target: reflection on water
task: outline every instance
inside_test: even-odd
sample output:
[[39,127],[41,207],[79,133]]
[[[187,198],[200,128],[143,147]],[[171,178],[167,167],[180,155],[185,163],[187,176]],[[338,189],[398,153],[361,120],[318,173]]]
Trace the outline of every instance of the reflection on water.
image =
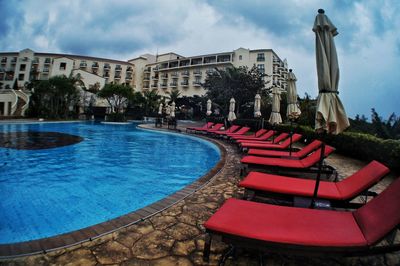
[[75,144],[80,142],[84,139],[79,136],[56,132],[41,132],[29,131],[27,132],[16,132],[0,133],[0,147],[16,149],[21,150],[31,150],[46,149],[60,147]]

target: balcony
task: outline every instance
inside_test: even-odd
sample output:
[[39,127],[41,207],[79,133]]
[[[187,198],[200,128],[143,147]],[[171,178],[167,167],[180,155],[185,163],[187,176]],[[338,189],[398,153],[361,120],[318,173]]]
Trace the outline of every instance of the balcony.
[[163,83],[159,85],[161,86],[160,87],[165,89],[166,87],[167,89],[167,83]]
[[126,71],[128,73],[132,73],[133,72],[133,68],[132,67],[128,67]]
[[182,74],[181,75],[185,77],[188,77],[189,75],[189,71],[184,71],[180,73]]
[[153,75],[155,76],[152,76],[153,81],[154,80],[158,80],[159,79],[158,75]]
[[7,58],[5,57],[1,59],[1,64],[6,64],[7,62]]
[[99,65],[97,62],[96,62],[92,64],[92,69],[98,69]]
[[128,81],[132,81],[132,76],[126,76],[125,80]]
[[154,84],[152,84],[151,87],[153,88],[157,88],[158,86],[158,84],[156,83]]
[[194,76],[201,76],[202,74],[203,73],[199,70],[194,70],[193,72]]
[[165,73],[161,75],[161,77],[163,80],[168,79],[168,75],[169,74]]
[[265,61],[265,57],[257,57],[256,61],[257,59],[257,62],[264,62]]
[[196,87],[200,87],[201,86],[201,82],[199,81],[193,81],[192,84]]
[[11,59],[11,64],[16,64],[17,60],[17,57],[15,57]]
[[122,67],[119,65],[117,65],[115,69],[116,72],[121,72],[122,71]]
[[177,83],[175,82],[171,83],[170,82],[170,87],[177,87]]
[[152,70],[155,72],[156,72],[160,69],[159,68],[157,65],[155,68],[154,66]]
[[110,70],[111,69],[109,64],[104,64],[104,65],[103,69],[106,70]]
[[150,75],[145,75],[143,78],[144,81],[149,81],[150,79]]
[[46,58],[44,63],[45,65],[49,65],[51,63],[51,59],[50,58]]
[[103,77],[107,79],[110,77],[110,74],[107,72],[103,74]]
[[121,78],[121,76],[119,75],[115,75],[114,78],[114,80],[120,80]]
[[181,86],[184,87],[188,87],[189,85],[188,81],[183,81],[182,83],[181,81]]
[[151,67],[147,67],[144,69],[144,73],[150,73],[151,71]]
[[80,68],[86,68],[87,67],[87,63],[81,62],[80,64]]
[[49,68],[44,68],[43,71],[44,75],[45,74],[49,73]]
[[170,74],[171,76],[177,78],[178,76],[178,72],[174,72]]
[[38,65],[39,63],[39,59],[37,58],[35,58],[32,62],[33,65]]

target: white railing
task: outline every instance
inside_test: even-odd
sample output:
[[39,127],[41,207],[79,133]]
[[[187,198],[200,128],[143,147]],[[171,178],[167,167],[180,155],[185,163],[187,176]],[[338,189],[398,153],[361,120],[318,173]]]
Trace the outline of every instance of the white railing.
[[11,107],[11,111],[10,113],[9,111],[10,115],[14,115],[15,112],[17,108],[18,100],[18,96],[14,89],[13,89],[10,91],[14,94],[15,98]]

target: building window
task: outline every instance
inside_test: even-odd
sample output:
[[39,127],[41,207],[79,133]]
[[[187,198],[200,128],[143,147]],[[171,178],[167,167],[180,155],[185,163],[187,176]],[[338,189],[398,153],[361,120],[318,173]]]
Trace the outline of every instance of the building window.
[[264,74],[265,72],[265,65],[263,64],[258,64],[257,67],[260,73]]
[[25,71],[26,69],[26,64],[21,64],[20,67],[20,71]]
[[66,70],[66,62],[61,62],[60,65],[60,70]]
[[264,53],[258,53],[257,56],[257,61],[265,61],[265,57]]
[[18,79],[19,81],[23,81],[24,79],[24,74],[19,74]]
[[242,60],[242,55],[239,55],[239,60]]

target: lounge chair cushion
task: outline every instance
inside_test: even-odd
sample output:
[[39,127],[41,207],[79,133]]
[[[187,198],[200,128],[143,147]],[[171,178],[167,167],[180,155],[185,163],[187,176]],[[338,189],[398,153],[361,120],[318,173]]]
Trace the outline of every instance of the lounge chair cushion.
[[[270,192],[275,193],[292,195],[299,196],[312,197],[314,192],[315,184],[315,180],[306,179],[289,177],[278,175],[256,172],[250,172],[239,184],[239,186],[254,190]],[[336,186],[335,182],[331,182],[321,181],[319,186],[318,195],[319,198],[338,200],[342,198]]]
[[371,244],[379,240],[383,237],[398,225],[400,224],[400,213],[399,209],[400,203],[400,178],[397,178],[390,186],[365,205],[354,212],[354,216],[368,243]]
[[204,224],[206,228],[215,232],[234,235],[252,239],[256,239],[276,243],[310,246],[329,247],[358,247],[368,245],[351,212],[345,212],[286,207],[235,199],[231,198],[225,202],[223,206]]
[[381,178],[390,172],[389,168],[382,164],[376,161],[373,161],[352,175],[348,177],[340,182],[336,183],[336,184],[341,196],[344,198],[350,198],[355,196],[366,190],[374,184],[378,182]]

